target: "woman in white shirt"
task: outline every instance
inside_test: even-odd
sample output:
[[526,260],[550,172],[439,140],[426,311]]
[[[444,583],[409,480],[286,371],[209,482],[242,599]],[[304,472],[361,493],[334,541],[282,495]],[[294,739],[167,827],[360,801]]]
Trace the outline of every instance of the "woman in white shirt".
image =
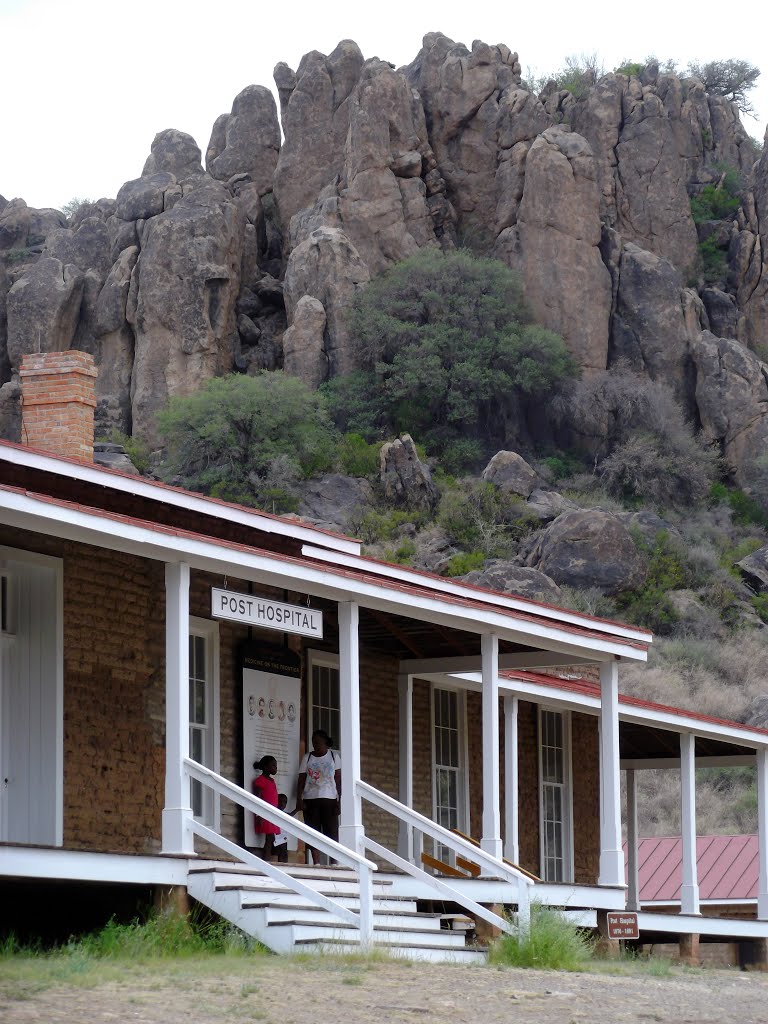
[[[297,789],[297,809],[303,811],[305,823],[333,840],[338,841],[338,831],[341,789],[341,756],[332,749],[332,740],[324,730],[315,730],[312,736],[312,748],[303,758],[300,765]],[[318,851],[307,845],[306,860],[310,864],[310,851],[314,865],[319,862]]]

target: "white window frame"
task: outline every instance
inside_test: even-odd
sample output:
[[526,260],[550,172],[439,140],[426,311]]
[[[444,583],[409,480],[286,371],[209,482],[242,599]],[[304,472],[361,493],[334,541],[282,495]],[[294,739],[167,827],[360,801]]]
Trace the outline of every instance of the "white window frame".
[[[306,651],[308,668],[307,681],[307,699],[306,722],[307,750],[311,749],[311,738],[315,727],[313,719],[314,715],[314,667],[324,667],[333,669],[338,672],[340,668],[339,658],[338,654],[312,649]],[[342,754],[339,735],[333,735],[334,749]],[[340,715],[340,692],[339,695],[339,708],[337,709]]]
[[[573,808],[572,763],[572,743],[571,712],[554,706],[538,705],[537,721],[538,785],[539,795],[539,852],[540,872],[544,881],[572,883],[574,878]],[[562,796],[563,820],[562,824],[563,850],[562,856],[564,877],[560,879],[550,879],[546,877],[545,839],[544,824],[544,788],[542,754],[542,716],[545,713],[557,714],[561,716],[563,744],[563,782],[559,784],[562,788]]]
[[[202,637],[205,642],[205,653],[210,684],[207,688],[206,697],[206,717],[209,723],[209,728],[206,735],[203,764],[220,775],[220,638],[218,621],[189,616],[189,637]],[[216,831],[220,831],[220,796],[208,787],[203,787],[203,813],[195,818]],[[190,722],[190,747],[192,724]]]
[[[459,801],[458,812],[458,829],[469,835],[469,811],[470,801],[469,780],[467,768],[468,762],[468,735],[466,690],[462,687],[433,682],[430,688],[430,734],[432,801],[432,817],[437,823],[437,773],[435,731],[435,694],[438,689],[454,693],[457,699],[458,743],[459,756],[457,796]],[[452,862],[454,855],[441,847],[436,850],[436,857],[447,857]]]

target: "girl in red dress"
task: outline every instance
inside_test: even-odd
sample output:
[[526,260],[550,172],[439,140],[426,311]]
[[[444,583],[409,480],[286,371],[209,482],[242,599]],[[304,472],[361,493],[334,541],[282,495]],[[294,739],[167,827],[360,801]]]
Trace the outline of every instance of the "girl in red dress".
[[[259,761],[254,763],[253,768],[259,770],[263,773],[254,779],[252,786],[253,793],[266,802],[276,807],[278,806],[278,790],[273,777],[277,772],[277,761],[272,755],[266,755]],[[273,824],[265,818],[255,815],[255,831],[257,835],[264,835],[264,845],[261,854],[264,860],[271,860],[273,855],[274,837],[281,831],[279,826]]]

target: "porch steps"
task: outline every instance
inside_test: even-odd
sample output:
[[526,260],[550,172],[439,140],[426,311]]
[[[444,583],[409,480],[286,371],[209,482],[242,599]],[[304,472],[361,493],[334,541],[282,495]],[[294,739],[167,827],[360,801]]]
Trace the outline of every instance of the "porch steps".
[[[359,936],[356,927],[255,870],[239,865],[190,865],[188,887],[191,896],[257,939],[276,953],[315,952],[349,952],[359,948]],[[419,912],[415,898],[392,895],[392,880],[374,877],[374,945],[394,956],[409,960],[470,963],[486,961],[486,952],[482,948],[467,945],[464,931],[442,927],[440,914]],[[287,865],[285,870],[317,891],[338,901],[341,905],[354,911],[359,910],[359,894],[355,873],[347,869],[335,867],[328,868]]]

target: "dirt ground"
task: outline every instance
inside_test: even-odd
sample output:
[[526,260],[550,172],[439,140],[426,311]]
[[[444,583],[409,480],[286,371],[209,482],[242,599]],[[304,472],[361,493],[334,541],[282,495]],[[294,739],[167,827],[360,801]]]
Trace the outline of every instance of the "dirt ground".
[[267,1024],[311,1024],[328,1021],[340,1024],[368,1024],[425,1020],[433,1024],[611,1024],[618,1022],[673,1022],[679,1024],[765,1024],[768,1020],[768,976],[716,970],[689,972],[674,971],[666,976],[542,972],[504,968],[376,962],[334,963],[330,960],[294,961],[282,958],[260,957],[239,963],[189,962],[145,969],[138,966],[116,968],[105,978],[39,984],[33,972],[22,978],[0,976],[0,1020],[5,1024],[40,1022],[79,1024],[216,1024],[222,1021],[263,1021]]

